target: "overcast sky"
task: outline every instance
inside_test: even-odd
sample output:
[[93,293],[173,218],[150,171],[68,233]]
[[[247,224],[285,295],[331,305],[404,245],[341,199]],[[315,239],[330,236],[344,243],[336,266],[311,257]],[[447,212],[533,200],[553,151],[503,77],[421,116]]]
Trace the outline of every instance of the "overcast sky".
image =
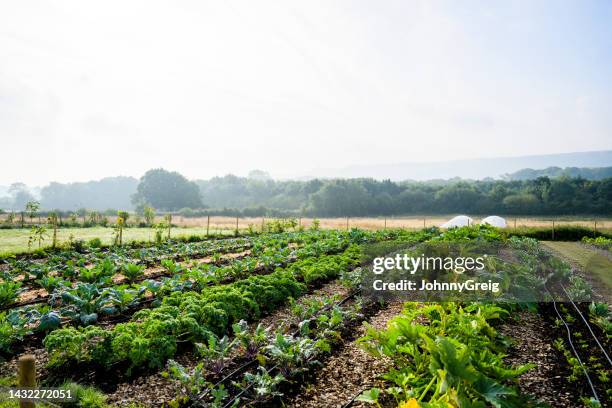
[[612,1],[354,1],[252,1],[4,1],[0,6],[0,185],[18,181],[39,185],[52,181],[80,181],[118,175],[140,176],[154,166],[179,171],[191,178],[205,178],[230,172],[243,176],[256,167],[269,171],[275,177],[301,176],[322,168],[334,168],[355,164],[456,159],[612,149]]

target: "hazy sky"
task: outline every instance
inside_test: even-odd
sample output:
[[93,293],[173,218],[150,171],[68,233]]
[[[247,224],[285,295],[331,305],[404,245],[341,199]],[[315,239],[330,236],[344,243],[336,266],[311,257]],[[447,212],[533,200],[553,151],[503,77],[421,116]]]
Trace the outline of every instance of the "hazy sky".
[[300,176],[317,169],[359,164],[585,151],[612,149],[612,1],[336,1],[150,1],[23,1],[4,1],[0,6],[0,185],[18,181],[39,185],[52,181],[80,181],[114,175],[140,175],[153,166],[176,170],[191,178],[206,178],[231,172],[242,176],[255,167],[267,170],[275,177]]

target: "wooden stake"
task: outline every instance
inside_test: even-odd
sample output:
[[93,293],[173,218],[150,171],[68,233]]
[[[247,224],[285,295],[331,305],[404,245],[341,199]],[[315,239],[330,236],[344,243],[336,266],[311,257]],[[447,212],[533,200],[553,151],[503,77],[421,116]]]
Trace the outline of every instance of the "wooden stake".
[[[18,361],[18,379],[20,388],[36,388],[36,369],[35,356],[31,354],[27,354],[20,357]],[[20,408],[31,408],[35,407],[35,403],[28,401],[20,401],[19,404]]]
[[169,240],[171,236],[172,218],[172,214],[168,214],[167,216],[168,224],[168,238]]
[[346,222],[346,229],[348,232],[349,226],[349,217],[347,217]]
[[384,229],[388,228],[387,227],[387,219],[385,216],[384,221]]
[[552,224],[552,239],[554,242],[555,238],[555,223],[553,219]]
[[597,221],[594,221],[594,227],[595,237],[597,234]]
[[209,232],[210,220],[210,215],[208,215],[207,218],[206,232],[206,236],[209,236]]
[[55,248],[56,248],[57,242],[57,227],[58,229],[57,220],[57,216],[54,215],[52,219],[53,225],[53,230],[52,247]]
[[516,229],[516,226],[517,220],[515,217],[514,222],[514,229]]
[[262,233],[266,232],[265,231],[265,217],[262,217],[261,230]]
[[425,230],[426,226],[426,218],[424,218],[423,221],[423,227]]
[[239,226],[239,218],[237,215],[236,220],[236,224],[235,233],[236,237],[238,234],[239,228],[238,230]]

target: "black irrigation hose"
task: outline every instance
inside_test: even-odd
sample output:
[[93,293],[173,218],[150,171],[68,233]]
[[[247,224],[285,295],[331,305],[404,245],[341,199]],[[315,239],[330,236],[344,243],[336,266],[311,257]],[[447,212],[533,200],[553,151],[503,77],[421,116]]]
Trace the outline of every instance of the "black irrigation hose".
[[367,386],[362,388],[361,388],[350,400],[343,405],[342,406],[341,408],[349,408],[362,393],[369,388],[371,387]]
[[551,297],[554,309],[559,318],[563,323],[566,329],[568,341],[584,373],[587,380],[592,391],[593,395],[598,402],[600,401],[594,386],[586,368],[582,362],[581,358],[577,352],[572,340],[571,335],[571,331],[568,325],[557,308],[557,303],[553,295],[550,291],[546,285],[544,286],[548,293]]
[[593,338],[605,356],[609,364],[612,366],[612,361],[597,337],[593,331],[589,323],[570,296],[563,285],[560,285],[562,289],[566,295],[568,299],[580,316],[582,320],[585,324]]
[[[242,391],[235,396],[227,403],[223,406],[223,408],[227,408],[232,406],[234,403],[236,401],[245,393],[253,387],[254,383],[250,383],[248,386],[241,390]],[[267,375],[268,374],[272,371],[278,367],[278,365],[274,366],[268,370],[266,370]]]
[[[325,306],[318,311],[313,317],[319,315],[335,306],[339,306],[345,303],[356,295],[361,292],[361,288],[353,291],[344,298],[336,303]],[[215,388],[223,383],[232,377],[237,373],[246,367],[258,361],[257,359],[254,359],[244,364],[220,380],[215,384],[213,388]],[[222,407],[225,408],[230,407],[236,400],[251,388],[252,388],[253,384],[250,384],[225,405]],[[197,397],[193,402],[198,405],[202,398],[208,395],[209,389],[207,389]],[[266,371],[266,373],[269,373],[278,367],[278,365],[273,366],[273,367]],[[300,330],[297,330],[292,333],[293,337],[298,334]]]

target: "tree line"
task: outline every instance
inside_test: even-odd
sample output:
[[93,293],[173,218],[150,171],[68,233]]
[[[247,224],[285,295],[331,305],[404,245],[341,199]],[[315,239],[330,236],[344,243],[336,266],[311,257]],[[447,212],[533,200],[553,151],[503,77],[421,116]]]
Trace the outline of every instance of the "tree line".
[[[248,178],[231,175],[204,180],[190,181],[180,174],[160,169],[154,169],[147,172],[136,184],[121,179],[121,188],[114,190],[113,194],[122,193],[120,203],[130,202],[130,207],[108,203],[106,208],[133,209],[141,210],[147,206],[163,211],[179,211],[186,215],[219,214],[236,214],[256,216],[286,214],[319,216],[363,216],[460,213],[479,214],[536,215],[612,215],[612,178],[589,180],[578,177],[540,177],[528,180],[497,180],[489,179],[474,181],[457,179],[420,182],[410,181],[396,182],[363,178],[355,179],[317,179],[306,181],[279,181],[271,179],[264,172],[253,172]],[[86,202],[78,194],[97,196],[89,190],[79,192],[53,183],[41,190],[41,206],[45,209],[66,209],[63,203]],[[69,202],[65,194],[76,194]],[[134,188],[125,188],[128,183]],[[104,183],[105,188],[113,189]]]

